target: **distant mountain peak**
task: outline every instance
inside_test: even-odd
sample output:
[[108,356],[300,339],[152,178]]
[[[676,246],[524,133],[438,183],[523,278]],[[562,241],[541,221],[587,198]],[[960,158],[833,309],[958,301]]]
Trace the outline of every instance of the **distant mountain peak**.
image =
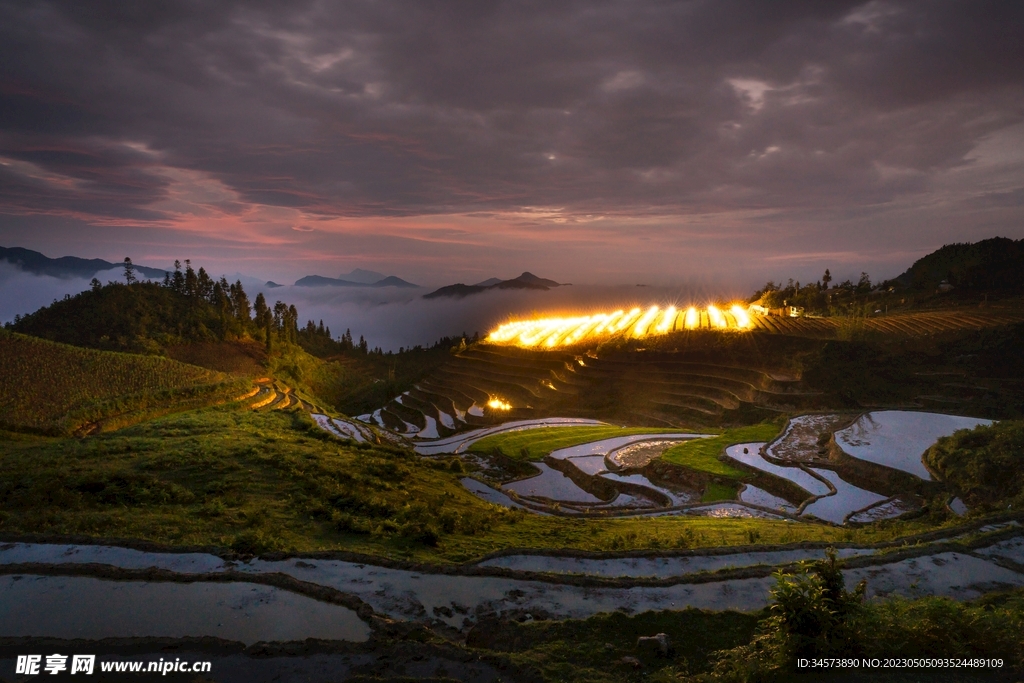
[[382,280],[386,279],[387,276],[378,272],[359,268],[355,268],[350,273],[343,273],[339,275],[339,279],[351,282],[366,284],[374,284]]
[[388,276],[371,284],[374,287],[388,287],[390,286],[402,288],[418,288],[419,285],[414,284],[397,277],[398,276]]
[[304,287],[319,287],[323,286],[346,287],[384,287],[417,288],[419,286],[401,279],[395,276],[387,276],[370,283],[348,280],[332,278],[316,275],[311,275],[301,278],[295,282],[295,286]]
[[445,286],[423,296],[428,299],[446,297],[455,297],[460,298],[490,290],[520,289],[539,290],[546,290],[563,285],[555,281],[539,277],[527,271],[516,278],[505,280],[501,280],[497,278],[491,278],[475,285],[468,285],[461,283]]

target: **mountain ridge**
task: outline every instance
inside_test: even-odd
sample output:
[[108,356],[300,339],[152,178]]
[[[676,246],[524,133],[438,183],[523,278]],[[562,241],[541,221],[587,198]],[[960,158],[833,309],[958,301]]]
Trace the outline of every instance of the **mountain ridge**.
[[[19,247],[0,247],[0,261],[6,261],[26,272],[65,279],[94,277],[97,273],[123,267],[123,263],[114,263],[101,259],[85,259],[73,256],[50,258],[39,252]],[[168,270],[135,265],[135,272],[147,278],[162,279]]]
[[564,286],[568,283],[561,283],[548,279],[539,277],[525,270],[520,276],[507,280],[499,280],[495,278],[491,278],[475,285],[467,285],[463,283],[458,283],[442,287],[423,296],[426,299],[443,298],[441,297],[461,298],[491,290],[520,289],[538,290],[545,291],[555,287]]
[[326,286],[341,287],[356,287],[360,288],[371,287],[371,288],[378,287],[418,288],[420,285],[413,284],[395,276],[387,276],[380,280],[372,283],[367,283],[315,275],[310,275],[299,279],[294,284],[294,286],[305,287],[322,287]]

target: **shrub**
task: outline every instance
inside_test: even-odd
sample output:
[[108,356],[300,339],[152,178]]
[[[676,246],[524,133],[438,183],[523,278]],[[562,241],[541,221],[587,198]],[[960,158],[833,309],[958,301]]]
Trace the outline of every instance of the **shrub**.
[[776,573],[776,586],[771,590],[772,598],[768,617],[761,621],[751,643],[721,653],[714,671],[715,678],[730,681],[762,681],[783,680],[794,672],[797,657],[839,657],[853,653],[857,646],[853,621],[861,608],[866,585],[863,581],[851,592],[846,590],[835,550],[829,548],[825,559],[803,564],[802,571],[795,574]]
[[1020,498],[1024,492],[1024,421],[1012,421],[1008,420],[989,426],[980,426],[972,430],[962,430],[941,439],[925,453],[926,460],[946,482],[959,492],[970,505],[993,505]]

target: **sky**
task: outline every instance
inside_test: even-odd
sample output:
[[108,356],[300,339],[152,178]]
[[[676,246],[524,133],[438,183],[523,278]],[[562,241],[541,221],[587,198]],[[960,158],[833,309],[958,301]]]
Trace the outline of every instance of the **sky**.
[[755,0],[573,2],[269,1],[156,0],[144,2],[0,0],[0,246],[22,246],[54,256],[98,257],[162,267],[185,257],[215,273],[241,273],[287,283],[309,273],[335,277],[358,266],[430,286],[515,276],[524,271],[575,284],[741,289],[772,279],[816,280],[826,267],[843,279],[867,271],[876,279],[895,276],[919,257],[944,244],[1024,233],[1024,2],[882,2]]

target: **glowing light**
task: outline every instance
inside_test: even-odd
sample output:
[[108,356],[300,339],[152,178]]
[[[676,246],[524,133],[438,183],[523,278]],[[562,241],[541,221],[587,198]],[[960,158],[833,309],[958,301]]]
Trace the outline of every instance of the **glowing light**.
[[497,410],[508,411],[512,409],[511,404],[499,398],[491,398],[487,403],[487,407]]
[[675,306],[669,306],[664,313],[661,320],[657,325],[655,329],[657,333],[662,334],[671,331],[674,325],[677,314],[677,310]]
[[631,326],[641,315],[641,309],[637,308],[634,308],[616,322],[610,329],[611,332],[618,332]]
[[729,304],[725,311],[713,305],[701,310],[691,306],[681,312],[674,305],[663,309],[652,305],[645,310],[637,307],[626,312],[619,310],[609,314],[600,313],[584,316],[542,318],[507,322],[491,332],[486,339],[491,343],[548,349],[560,348],[616,337],[642,338],[654,335],[663,335],[684,329],[748,330],[754,327],[752,320],[757,314],[744,308],[741,304]]
[[633,336],[639,338],[644,337],[657,315],[659,310],[659,306],[651,306],[645,314],[636,323],[633,329]]
[[719,309],[714,306],[707,306],[707,313],[713,327],[723,328],[727,326],[726,320]]
[[690,307],[687,311],[685,317],[684,325],[688,330],[696,329],[700,323],[700,316],[698,312],[694,307]]
[[594,334],[600,334],[604,332],[606,328],[613,324],[624,315],[624,311],[619,310],[607,316],[603,316],[604,318],[594,330]]
[[732,306],[730,310],[736,320],[737,327],[742,328],[746,328],[750,327],[750,319],[748,313],[738,304]]

